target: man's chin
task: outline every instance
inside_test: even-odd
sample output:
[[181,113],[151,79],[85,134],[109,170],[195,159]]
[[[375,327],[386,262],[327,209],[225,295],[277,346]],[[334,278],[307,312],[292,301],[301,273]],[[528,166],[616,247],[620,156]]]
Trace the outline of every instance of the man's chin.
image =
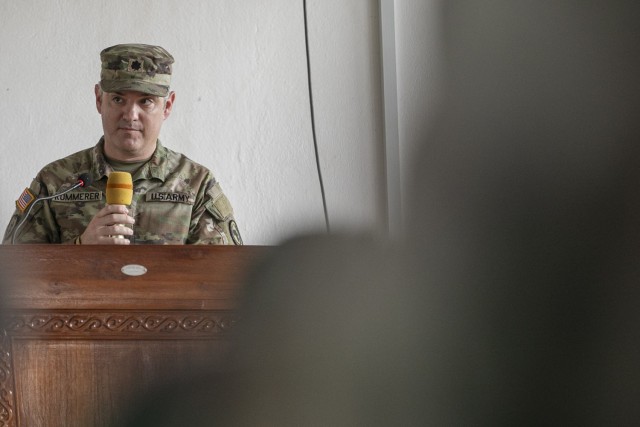
[[118,129],[117,134],[120,139],[125,140],[139,140],[143,138],[143,136],[142,131],[129,129]]
[[133,152],[136,152],[143,148],[144,145],[144,141],[140,139],[125,139],[123,140],[122,140],[120,144],[119,144],[122,150]]

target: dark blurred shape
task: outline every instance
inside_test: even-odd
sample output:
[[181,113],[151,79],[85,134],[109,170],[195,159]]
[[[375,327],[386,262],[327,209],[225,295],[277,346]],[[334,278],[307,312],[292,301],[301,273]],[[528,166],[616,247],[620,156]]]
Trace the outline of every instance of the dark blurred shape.
[[[416,298],[419,285],[401,258],[398,248],[384,247],[366,237],[300,237],[282,245],[254,271],[248,283],[246,297],[241,313],[242,323],[237,327],[235,346],[227,373],[189,381],[193,386],[166,387],[165,400],[150,399],[151,404],[141,419],[150,424],[134,423],[130,425],[187,426],[180,417],[187,416],[189,426],[220,425],[258,425],[289,426],[312,425],[388,425],[395,422],[405,425],[420,425],[429,402],[426,392],[432,388],[423,380],[425,376],[426,332],[441,329],[426,324],[424,298]],[[175,423],[169,422],[177,408],[180,415]]]
[[447,348],[459,372],[466,372],[447,398],[460,406],[460,412],[447,414],[450,421],[476,425],[628,425],[637,423],[640,413],[635,401],[640,391],[640,315],[640,292],[638,272],[640,201],[640,110],[639,1],[469,1],[443,2],[447,75],[440,115],[425,131],[425,147],[415,166],[409,227],[426,287],[442,287],[449,302],[452,345]]
[[300,238],[278,247],[248,283],[246,303],[229,372],[191,389],[200,400],[184,400],[170,409],[191,417],[186,424],[154,423],[148,425],[479,425],[633,425],[640,417],[636,399],[640,391],[640,278],[638,274],[640,199],[639,44],[640,1],[468,1],[442,2],[447,75],[439,118],[424,128],[424,150],[414,166],[407,241],[398,248],[358,237]]
[[243,318],[246,323],[239,329],[235,365],[245,378],[248,385],[243,407],[252,408],[244,420],[248,426],[265,421],[265,425],[387,425],[395,423],[402,425],[418,425],[428,411],[430,386],[424,380],[428,348],[426,339],[430,331],[439,330],[425,322],[426,306],[421,289],[396,248],[382,246],[367,238],[335,237],[328,238],[303,238],[291,241],[281,247],[254,275],[249,287]]

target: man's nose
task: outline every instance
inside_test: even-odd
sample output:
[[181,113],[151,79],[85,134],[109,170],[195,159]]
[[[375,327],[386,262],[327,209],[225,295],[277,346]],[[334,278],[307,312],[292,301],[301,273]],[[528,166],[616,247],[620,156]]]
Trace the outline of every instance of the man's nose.
[[135,103],[127,103],[127,104],[123,106],[123,110],[122,113],[123,119],[129,121],[133,121],[138,120],[139,110],[139,106]]

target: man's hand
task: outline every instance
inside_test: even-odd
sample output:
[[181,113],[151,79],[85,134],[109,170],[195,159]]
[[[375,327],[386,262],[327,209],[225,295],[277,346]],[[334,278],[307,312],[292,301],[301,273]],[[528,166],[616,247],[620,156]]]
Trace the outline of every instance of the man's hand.
[[130,244],[129,240],[125,238],[120,238],[116,236],[123,235],[125,236],[133,234],[133,230],[125,225],[131,225],[135,222],[134,218],[128,215],[128,209],[123,205],[107,205],[95,215],[81,236],[81,244]]

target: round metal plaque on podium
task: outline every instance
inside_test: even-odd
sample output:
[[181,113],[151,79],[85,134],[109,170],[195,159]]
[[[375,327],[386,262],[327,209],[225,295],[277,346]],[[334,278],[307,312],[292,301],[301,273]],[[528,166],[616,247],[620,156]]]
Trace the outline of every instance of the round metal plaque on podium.
[[144,274],[147,272],[147,268],[141,265],[134,264],[130,264],[122,267],[121,270],[125,275],[134,276],[139,276]]

